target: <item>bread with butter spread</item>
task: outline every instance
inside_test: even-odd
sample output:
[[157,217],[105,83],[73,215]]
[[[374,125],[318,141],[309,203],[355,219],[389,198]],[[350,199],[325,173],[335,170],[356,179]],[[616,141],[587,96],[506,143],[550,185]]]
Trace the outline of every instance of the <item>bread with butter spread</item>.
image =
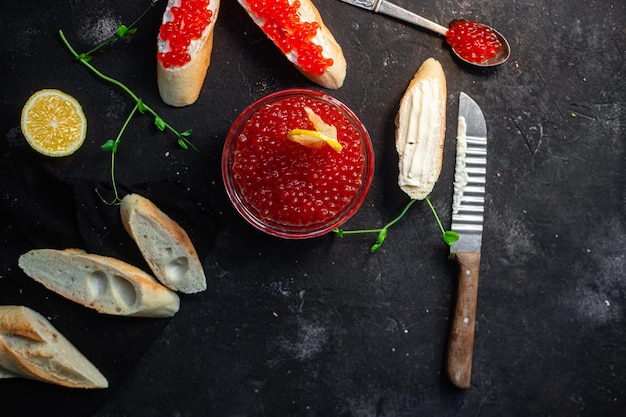
[[446,124],[446,78],[441,64],[433,58],[429,58],[421,66],[411,81],[400,102],[399,111],[396,118],[396,147],[399,157],[399,172],[398,183],[400,187],[410,198],[421,200],[430,194],[441,172]]

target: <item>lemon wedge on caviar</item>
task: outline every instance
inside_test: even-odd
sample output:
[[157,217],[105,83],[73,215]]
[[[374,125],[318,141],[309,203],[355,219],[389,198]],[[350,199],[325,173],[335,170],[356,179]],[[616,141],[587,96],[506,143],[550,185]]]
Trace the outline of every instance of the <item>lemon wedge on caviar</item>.
[[310,107],[305,107],[305,110],[309,119],[316,130],[300,129],[294,129],[288,133],[287,138],[302,145],[312,148],[318,149],[327,144],[334,150],[337,152],[342,152],[342,146],[337,139],[337,130],[335,126],[325,123]]
[[310,148],[318,149],[327,144],[333,148],[336,152],[341,152],[342,146],[337,140],[329,137],[318,131],[303,129],[294,129],[288,133],[287,138],[290,140]]
[[75,98],[59,90],[53,89],[45,89],[36,92],[28,99],[22,110],[21,117],[21,130],[29,145],[39,153],[53,157],[59,157],[71,155],[82,145],[85,139],[87,122],[81,106]]

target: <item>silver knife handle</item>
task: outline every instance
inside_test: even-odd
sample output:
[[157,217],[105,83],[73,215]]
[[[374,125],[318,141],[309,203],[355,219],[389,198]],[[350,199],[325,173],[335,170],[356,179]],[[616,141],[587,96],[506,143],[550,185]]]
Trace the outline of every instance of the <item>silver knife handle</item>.
[[341,0],[351,5],[363,8],[374,12],[378,5],[376,4],[381,0]]
[[420,16],[385,0],[378,0],[377,4],[374,5],[373,11],[390,16],[409,23],[428,29],[441,35],[446,36],[448,30],[447,28]]
[[475,327],[480,259],[480,253],[455,253],[455,259],[459,266],[459,274],[456,305],[452,325],[448,349],[447,372],[452,383],[460,388],[469,388],[470,385]]

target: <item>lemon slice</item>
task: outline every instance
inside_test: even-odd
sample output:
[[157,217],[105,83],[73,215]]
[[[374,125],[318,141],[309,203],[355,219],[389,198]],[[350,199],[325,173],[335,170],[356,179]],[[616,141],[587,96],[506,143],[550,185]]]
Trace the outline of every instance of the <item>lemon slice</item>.
[[287,138],[290,140],[310,148],[318,149],[327,144],[333,149],[338,152],[342,152],[342,145],[335,139],[329,137],[318,131],[303,129],[294,129],[288,133]]
[[21,118],[21,130],[29,145],[39,153],[53,157],[60,157],[73,154],[83,144],[86,134],[87,121],[81,106],[75,98],[59,90],[53,89],[45,89],[36,92],[28,100],[22,109]]
[[327,124],[309,107],[304,107],[305,110],[309,119],[314,126],[315,130],[303,129],[294,129],[288,133],[287,138],[290,140],[311,148],[318,149],[327,144],[334,150],[337,152],[342,152],[342,146],[337,139],[337,130],[335,126]]

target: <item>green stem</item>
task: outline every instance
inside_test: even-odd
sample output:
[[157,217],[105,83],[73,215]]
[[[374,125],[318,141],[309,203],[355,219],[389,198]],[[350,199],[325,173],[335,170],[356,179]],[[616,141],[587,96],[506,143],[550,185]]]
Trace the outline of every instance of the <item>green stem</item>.
[[341,230],[341,232],[339,228],[335,229],[334,228],[335,233],[340,233],[344,235],[355,234],[373,233],[377,233],[384,229],[380,228],[382,229],[371,229],[351,230]]
[[75,58],[89,69],[96,75],[102,79],[112,84],[117,86],[127,93],[138,105],[138,110],[143,113],[147,111],[149,113],[154,117],[160,130],[168,130],[176,136],[180,147],[191,146],[195,151],[199,150],[185,136],[185,134],[179,132],[161,118],[154,110],[144,103],[142,101],[134,92],[121,82],[102,73],[87,61],[84,56],[77,53],[67,40],[62,30],[59,30],[59,34],[62,40],[65,45]]
[[388,228],[398,222],[406,213],[409,209],[417,200],[413,199],[412,198],[409,202],[398,216],[386,225],[384,228]]
[[115,155],[116,155],[118,146],[121,141],[122,136],[130,122],[133,117],[139,108],[139,104],[136,104],[133,108],[131,112],[126,119],[119,132],[115,140],[111,149],[111,180],[112,186],[114,193],[114,198],[112,202],[107,202],[100,194],[96,188],[96,192],[100,197],[106,204],[111,205],[117,204],[121,202],[118,191],[116,183],[115,174]]
[[332,230],[341,237],[348,234],[376,233],[378,233],[377,239],[375,244],[371,247],[370,251],[373,252],[377,251],[382,245],[387,235],[388,229],[400,220],[407,212],[410,208],[417,200],[411,199],[398,216],[388,223],[382,228],[378,229],[370,229],[354,230],[344,231],[339,228]]
[[[355,230],[341,231],[342,234],[351,234],[374,233],[378,233],[392,226],[400,220],[406,213],[409,209],[417,200],[411,199],[398,216],[388,223],[382,228],[378,229],[367,229]],[[339,229],[335,229],[336,233]]]
[[128,29],[132,29],[148,12],[159,0],[152,0],[150,6],[149,4],[139,17],[128,26]]
[[104,41],[99,44],[88,52],[81,54],[81,57],[85,58],[92,55],[99,50],[106,46],[123,37],[127,36],[135,31],[131,31],[138,23],[148,12],[159,0],[152,0],[150,5],[146,7],[140,16],[128,26],[122,35],[119,35],[118,31],[110,37]]
[[115,36],[112,36],[95,47],[87,52],[82,54],[82,57],[86,57],[91,55],[98,51],[100,49],[112,43],[116,38]]
[[434,207],[431,202],[429,196],[426,196],[425,199],[430,209],[433,214],[440,229],[442,234],[445,234],[445,229],[442,224],[442,223],[439,218]]

